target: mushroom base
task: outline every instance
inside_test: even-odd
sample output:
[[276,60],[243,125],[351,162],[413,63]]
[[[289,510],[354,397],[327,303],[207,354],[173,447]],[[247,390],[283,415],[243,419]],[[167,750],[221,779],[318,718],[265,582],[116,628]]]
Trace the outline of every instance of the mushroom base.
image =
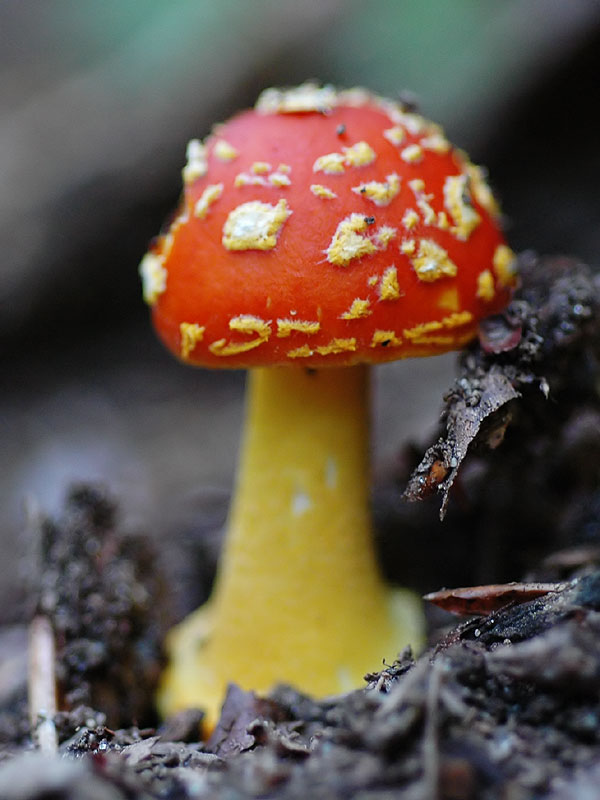
[[313,371],[285,368],[255,370],[250,377],[246,432],[224,550],[211,600],[172,631],[168,645],[171,661],[164,676],[159,701],[164,714],[194,705],[207,709],[209,723],[215,721],[228,683],[234,681],[244,688],[264,692],[281,681],[320,697],[360,687],[365,672],[380,669],[383,659],[392,660],[407,643],[417,647],[422,643],[423,627],[419,600],[409,592],[387,588],[381,577],[374,552],[369,506],[368,367],[359,366],[345,369]]

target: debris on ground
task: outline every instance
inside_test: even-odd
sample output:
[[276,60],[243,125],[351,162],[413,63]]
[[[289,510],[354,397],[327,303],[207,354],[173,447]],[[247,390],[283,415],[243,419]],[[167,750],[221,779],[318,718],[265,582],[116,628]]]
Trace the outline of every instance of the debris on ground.
[[413,474],[405,493],[407,499],[414,500],[436,491],[442,492],[441,517],[446,513],[450,489],[467,454],[475,443],[495,448],[503,441],[507,429],[522,407],[522,416],[530,416],[542,405],[547,405],[540,421],[547,422],[547,416],[559,417],[563,421],[571,406],[563,402],[565,394],[580,402],[587,391],[598,402],[598,388],[592,385],[598,369],[597,359],[600,352],[600,281],[587,266],[568,258],[539,258],[528,252],[520,257],[521,290],[504,313],[483,322],[479,339],[461,358],[461,373],[445,399],[446,405],[443,416],[446,432],[427,452]]
[[[445,586],[460,586],[521,580],[548,581],[568,579],[577,570],[597,569],[600,557],[600,275],[577,260],[565,257],[538,257],[528,252],[519,258],[522,284],[505,314],[490,321],[485,333],[460,356],[459,376],[445,398],[446,404],[432,445],[407,445],[401,451],[396,471],[375,489],[375,509],[383,562],[391,580],[430,592]],[[561,553],[562,564],[551,565],[546,559]],[[410,571],[407,567],[406,541],[411,541]],[[404,497],[422,502],[404,503],[399,497],[404,490]],[[491,348],[489,338],[504,344]],[[444,525],[439,526],[440,499]]]
[[[35,619],[47,619],[54,633],[56,656],[56,686],[60,701],[55,723],[60,736],[68,736],[83,725],[90,727],[106,724],[114,727],[155,721],[153,694],[162,664],[160,652],[161,628],[161,587],[154,554],[147,537],[121,534],[117,526],[115,505],[102,489],[89,485],[77,485],[70,490],[61,519],[35,518],[29,533],[34,546],[29,571],[31,616]],[[15,703],[18,710],[24,699],[15,686]],[[21,690],[26,673],[21,673]],[[0,716],[0,742],[3,736]]]
[[281,687],[265,700],[232,686],[220,724],[209,742],[182,743],[164,739],[154,730],[83,729],[61,745],[62,759],[53,762],[22,754],[0,767],[0,796],[9,800],[44,798],[52,786],[52,798],[191,798],[269,798],[287,800],[314,798],[377,800],[390,797],[443,798],[567,797],[580,786],[592,785],[600,764],[600,572],[570,582],[563,590],[472,619],[449,631],[437,647],[413,661],[409,654],[377,675],[370,675],[367,688],[325,701],[316,701],[288,687]]

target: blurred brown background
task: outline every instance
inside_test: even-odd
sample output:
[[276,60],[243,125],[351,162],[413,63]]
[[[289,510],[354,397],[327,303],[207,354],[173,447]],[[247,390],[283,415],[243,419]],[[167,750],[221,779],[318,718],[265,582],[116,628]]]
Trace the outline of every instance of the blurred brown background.
[[[15,565],[26,497],[55,514],[70,480],[103,480],[120,499],[125,522],[161,537],[191,532],[212,508],[218,519],[232,480],[242,412],[243,374],[184,369],[162,350],[152,334],[138,283],[137,266],[148,242],[177,201],[186,141],[206,134],[212,123],[251,103],[265,86],[298,83],[309,77],[346,86],[360,84],[386,95],[414,92],[425,114],[443,123],[450,138],[487,166],[506,212],[508,236],[514,248],[575,254],[598,264],[600,151],[595,120],[600,60],[600,4],[594,0],[453,0],[143,0],[5,0],[0,6],[0,328],[2,391],[0,397],[0,610],[21,579]],[[375,475],[382,475],[408,437],[423,442],[436,420],[442,392],[452,379],[453,358],[379,367],[375,383]]]

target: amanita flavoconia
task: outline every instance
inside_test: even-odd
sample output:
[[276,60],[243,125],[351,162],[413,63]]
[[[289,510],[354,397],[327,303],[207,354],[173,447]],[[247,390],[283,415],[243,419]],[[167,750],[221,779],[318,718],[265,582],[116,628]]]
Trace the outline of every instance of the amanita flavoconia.
[[420,612],[410,594],[385,587],[376,564],[369,511],[368,364],[409,357],[431,356],[461,347],[475,336],[478,320],[505,307],[515,281],[513,257],[500,231],[497,206],[481,170],[448,143],[440,127],[395,103],[359,89],[344,91],[307,84],[296,89],[264,91],[255,106],[217,127],[205,142],[190,141],[180,210],[168,230],[156,240],[140,265],[145,295],[160,339],[185,363],[214,368],[250,368],[246,428],[224,550],[211,600],[176,629],[170,641],[171,663],[163,681],[162,706],[168,712],[191,704],[204,706],[214,719],[230,679],[261,692],[281,680],[321,696],[360,685],[363,674],[421,637]]

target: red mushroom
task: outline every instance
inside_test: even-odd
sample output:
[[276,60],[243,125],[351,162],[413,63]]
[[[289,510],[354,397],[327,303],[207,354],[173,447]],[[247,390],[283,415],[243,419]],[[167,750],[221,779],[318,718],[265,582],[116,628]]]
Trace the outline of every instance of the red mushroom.
[[211,601],[178,627],[170,640],[171,662],[163,683],[162,706],[167,712],[191,704],[206,706],[214,719],[229,680],[263,692],[279,680],[322,695],[358,686],[364,673],[421,635],[420,612],[412,595],[383,585],[373,549],[368,501],[368,364],[401,358],[433,355],[461,347],[475,336],[478,320],[505,307],[515,281],[512,254],[500,232],[497,206],[481,170],[448,143],[440,127],[395,103],[359,89],[343,91],[307,84],[292,90],[266,90],[255,106],[219,126],[205,142],[191,141],[184,173],[185,190],[178,216],[141,262],[141,272],[156,331],[167,347],[186,363],[215,368],[257,368],[250,373],[247,426],[222,559]]

